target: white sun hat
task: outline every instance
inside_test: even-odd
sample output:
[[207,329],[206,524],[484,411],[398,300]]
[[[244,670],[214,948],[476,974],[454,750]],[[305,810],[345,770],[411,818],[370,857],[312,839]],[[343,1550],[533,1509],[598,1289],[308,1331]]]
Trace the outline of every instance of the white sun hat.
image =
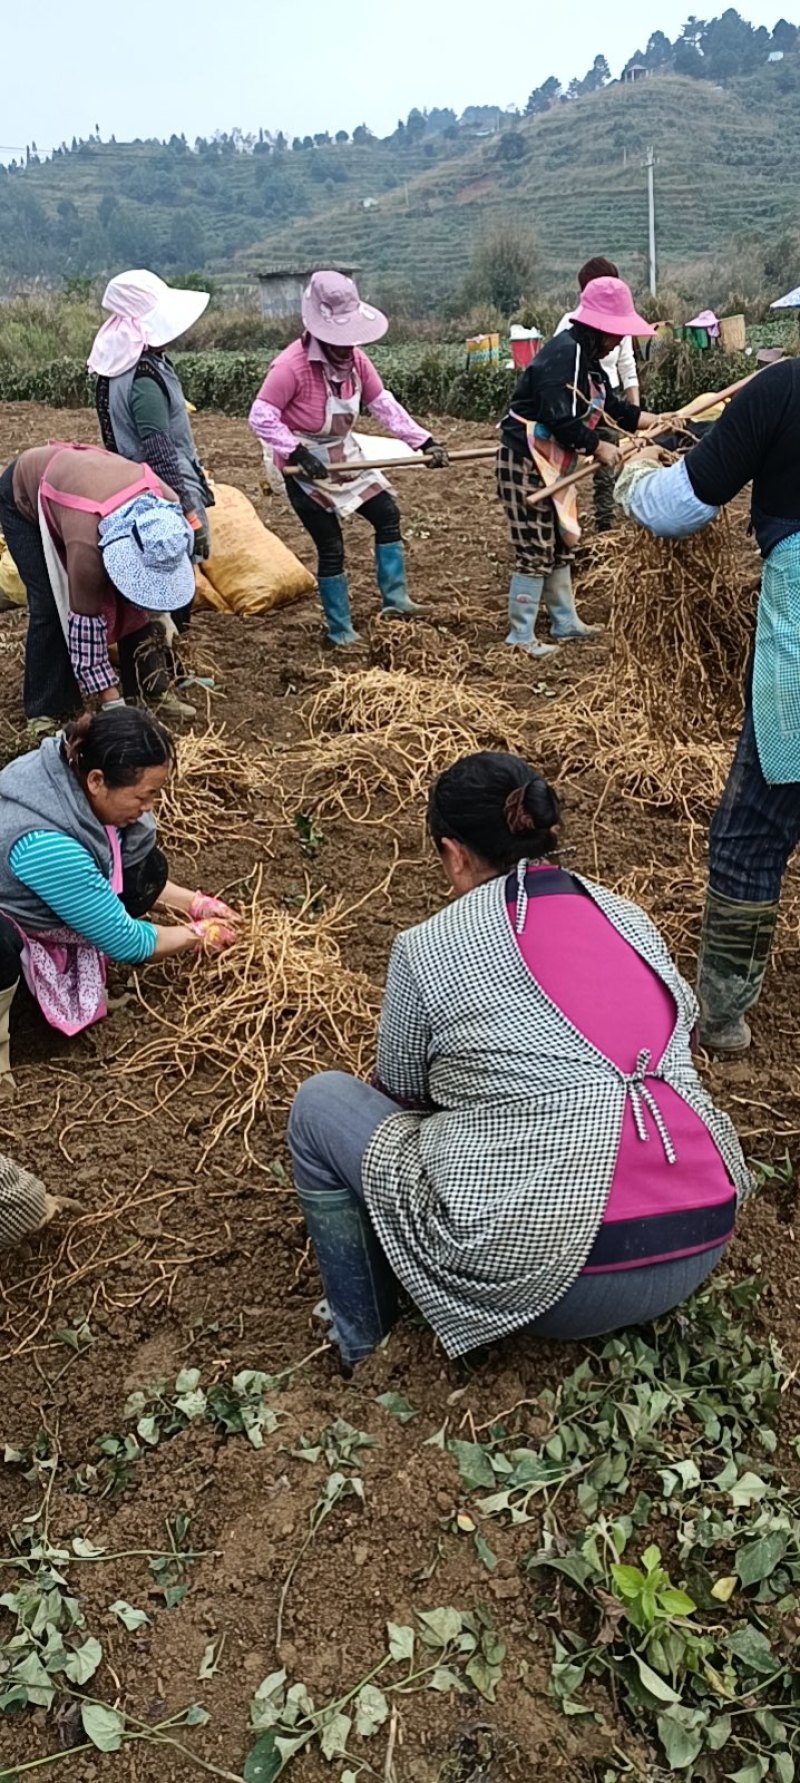
[[88,361],[89,369],[99,375],[117,376],[133,368],[145,347],[161,348],[178,338],[192,327],[204,312],[209,302],[209,293],[169,287],[158,275],[144,269],[134,269],[122,273],[111,280],[107,286],[102,300],[102,308],[110,313],[110,319],[102,325],[95,338]]

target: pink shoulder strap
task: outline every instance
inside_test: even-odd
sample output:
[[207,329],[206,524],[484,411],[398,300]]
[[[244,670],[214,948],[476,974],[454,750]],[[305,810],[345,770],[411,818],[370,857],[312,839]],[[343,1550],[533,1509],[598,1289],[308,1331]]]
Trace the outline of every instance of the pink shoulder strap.
[[57,489],[45,478],[40,482],[39,490],[44,502],[51,502],[55,505],[74,510],[96,514],[100,518],[105,518],[139,495],[145,493],[161,494],[161,486],[150,465],[142,465],[140,477],[133,483],[101,502],[94,499],[66,493]]

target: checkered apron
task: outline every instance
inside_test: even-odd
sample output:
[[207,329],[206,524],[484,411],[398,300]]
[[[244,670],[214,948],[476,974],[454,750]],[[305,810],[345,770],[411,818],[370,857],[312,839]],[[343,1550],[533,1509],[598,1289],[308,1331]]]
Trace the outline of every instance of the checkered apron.
[[732,1123],[711,1101],[695,1072],[689,1041],[699,1013],[695,997],[677,970],[657,929],[637,906],[588,881],[578,880],[616,929],[657,974],[677,1005],[674,1032],[660,1061],[641,1052],[634,1072],[627,1076],[580,1034],[543,991],[526,966],[508,921],[503,875],[449,904],[427,921],[396,938],[379,1033],[377,1076],[389,1095],[434,1109],[432,1113],[399,1112],[380,1123],[362,1163],[364,1191],[370,1217],[393,1270],[453,1356],[525,1326],[556,1305],[581,1274],[602,1223],[616,1163],[625,1108],[630,1101],[641,1140],[670,1147],[669,1136],[655,1119],[649,1083],[663,1080],[699,1115],[716,1145],[741,1199],[753,1186]]

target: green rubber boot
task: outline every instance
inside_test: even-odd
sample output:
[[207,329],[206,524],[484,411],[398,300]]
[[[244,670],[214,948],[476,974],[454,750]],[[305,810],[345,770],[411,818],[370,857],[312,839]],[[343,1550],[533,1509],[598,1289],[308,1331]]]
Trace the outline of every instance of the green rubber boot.
[[708,889],[703,916],[697,986],[701,1012],[699,1036],[701,1045],[707,1050],[732,1056],[745,1052],[751,1043],[751,1031],[745,1015],[758,1001],[769,961],[779,908],[778,903],[742,902],[729,899]]

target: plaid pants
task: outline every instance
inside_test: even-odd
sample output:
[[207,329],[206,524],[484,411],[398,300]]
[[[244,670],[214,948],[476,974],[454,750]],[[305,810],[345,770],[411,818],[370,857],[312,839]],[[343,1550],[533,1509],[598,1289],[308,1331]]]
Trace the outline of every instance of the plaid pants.
[[546,578],[556,565],[572,561],[572,555],[561,536],[552,502],[546,501],[533,508],[527,507],[527,497],[544,486],[531,458],[520,458],[505,444],[501,443],[496,462],[496,487],[498,496],[505,510],[509,535],[514,552],[516,572]]
[[777,902],[780,897],[782,880],[789,858],[800,840],[800,784],[772,785],[765,780],[758,757],[749,685],[744,723],[723,795],[710,826],[710,889],[737,902]]

